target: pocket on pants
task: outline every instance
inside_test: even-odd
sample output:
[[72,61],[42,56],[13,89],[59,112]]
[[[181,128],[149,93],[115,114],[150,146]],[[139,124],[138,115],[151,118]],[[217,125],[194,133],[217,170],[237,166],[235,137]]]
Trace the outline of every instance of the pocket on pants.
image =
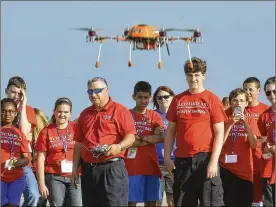
[[222,182],[220,176],[217,176],[211,179],[211,203],[210,201],[211,206],[222,206],[224,205],[223,198],[223,191]]
[[203,190],[203,198],[202,198],[204,206],[207,207],[222,206],[224,205],[223,198],[223,193],[222,182],[220,176],[213,177],[215,178],[205,180]]

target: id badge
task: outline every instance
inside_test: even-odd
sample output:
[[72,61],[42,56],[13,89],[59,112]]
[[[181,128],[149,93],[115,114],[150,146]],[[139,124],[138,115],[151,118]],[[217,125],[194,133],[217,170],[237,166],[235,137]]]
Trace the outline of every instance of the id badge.
[[10,169],[14,167],[13,163],[16,161],[12,159],[7,159],[9,160],[6,160],[5,164],[5,168],[8,168],[6,169],[10,170],[12,170]]
[[231,154],[233,155],[225,155],[225,163],[237,163],[238,162],[238,158],[236,154]]
[[71,173],[72,172],[73,162],[71,161],[66,160],[62,160],[61,163],[61,172],[64,173]]
[[128,151],[127,158],[130,159],[135,159],[136,158],[137,148],[138,147],[132,147],[128,149]]
[[262,154],[263,159],[270,159],[272,157],[272,153],[269,152],[269,153]]

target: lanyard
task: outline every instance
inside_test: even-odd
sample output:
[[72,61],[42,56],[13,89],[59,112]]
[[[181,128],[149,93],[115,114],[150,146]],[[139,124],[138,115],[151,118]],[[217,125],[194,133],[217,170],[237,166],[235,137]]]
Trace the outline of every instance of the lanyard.
[[237,138],[237,134],[238,136],[237,132],[233,132],[232,128],[231,130],[232,142],[232,154],[234,154],[234,145]]
[[[7,140],[8,138],[8,142],[11,146],[10,153],[10,158],[13,159],[14,157],[14,131],[13,127],[11,127],[12,131],[12,137],[9,137],[7,134],[6,129],[5,131],[3,127],[2,130],[6,135]],[[1,134],[1,140],[2,138],[2,132]]]
[[65,155],[65,159],[67,159],[68,144],[69,132],[69,122],[66,128],[66,133],[65,140],[63,136],[61,136],[60,130],[57,126],[56,128],[59,138],[62,142],[64,149]]
[[[143,135],[144,129],[146,128],[147,122],[147,118],[146,113],[142,114],[144,115],[142,119],[142,125],[141,129],[136,129],[137,133],[137,134],[139,137]],[[132,114],[134,122],[136,122],[135,114],[135,110],[133,108],[132,113]]]

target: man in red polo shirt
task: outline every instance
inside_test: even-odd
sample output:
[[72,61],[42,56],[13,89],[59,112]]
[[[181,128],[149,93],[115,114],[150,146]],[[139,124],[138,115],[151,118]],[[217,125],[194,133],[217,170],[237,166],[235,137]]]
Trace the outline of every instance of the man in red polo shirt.
[[[248,106],[245,109],[245,116],[253,119],[257,122],[258,119],[261,114],[269,108],[269,106],[263,103],[259,102],[258,98],[260,93],[260,81],[255,77],[248,77],[243,83],[243,89],[246,91],[247,95]],[[253,202],[253,206],[263,206],[262,195],[261,170],[261,153],[261,142],[259,139],[256,149],[253,150],[253,171],[254,169],[253,176],[254,181],[253,185],[254,193]]]
[[[173,99],[168,110],[166,117],[169,122],[164,143],[164,159],[167,170],[170,172],[175,168],[174,173],[175,182],[173,188],[174,206],[198,206],[198,199],[200,202],[200,206],[223,206],[223,192],[221,179],[219,173],[218,159],[222,148],[224,132],[224,122],[226,118],[221,100],[214,94],[210,91],[204,88],[203,83],[206,73],[206,62],[196,57],[191,59],[192,65],[189,60],[184,64],[184,69],[189,87],[189,89],[180,94],[176,95]],[[176,136],[175,165],[171,159],[171,154],[175,138]]]
[[36,125],[36,121],[34,109],[31,106],[27,105],[26,86],[24,79],[18,76],[14,76],[9,79],[7,86],[5,90],[7,97],[13,99],[17,103],[18,115],[18,119],[15,125],[23,132],[27,139],[28,143],[29,151],[31,152],[28,157],[29,159],[29,165],[24,167],[24,171],[26,182],[25,189],[23,193],[24,199],[23,207],[28,206],[37,206],[40,196],[38,188],[37,181],[32,169],[33,166],[31,160],[32,160],[33,140],[32,132]]
[[128,206],[128,176],[124,161],[124,157],[125,149],[131,146],[135,140],[136,129],[130,111],[125,107],[113,101],[109,96],[107,83],[104,78],[97,77],[88,81],[88,96],[93,105],[83,110],[79,117],[76,132],[74,139],[76,143],[74,151],[72,179],[73,184],[76,182],[78,173],[77,169],[81,163],[82,169],[82,176],[81,181],[83,206]]

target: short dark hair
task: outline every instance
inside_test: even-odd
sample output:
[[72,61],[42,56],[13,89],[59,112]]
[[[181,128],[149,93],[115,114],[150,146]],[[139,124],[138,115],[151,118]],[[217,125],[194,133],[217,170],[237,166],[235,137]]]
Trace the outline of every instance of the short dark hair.
[[275,84],[275,76],[268,78],[265,83],[264,86],[264,91],[266,91],[266,85],[271,84]]
[[207,65],[206,61],[203,60],[197,57],[195,57],[191,58],[191,59],[193,66],[192,68],[190,65],[190,60],[187,60],[184,65],[184,69],[185,73],[191,73],[202,72],[200,73],[205,74],[207,70]]
[[244,89],[240,88],[235,88],[237,89],[232,90],[229,95],[229,100],[231,103],[231,100],[239,95],[244,94],[246,97],[246,91]]
[[3,98],[1,101],[1,106],[2,106],[7,103],[10,103],[14,105],[15,109],[17,109],[17,105],[15,101],[13,99],[9,98]]
[[15,77],[11,77],[8,82],[7,87],[7,89],[11,86],[13,85],[19,88],[23,88],[24,90],[28,89],[26,88],[26,84],[24,80],[24,79],[18,76],[13,76]]
[[157,94],[160,93],[158,92],[162,90],[167,92],[172,96],[173,96],[174,98],[175,94],[169,87],[165,86],[162,86],[158,87],[154,93],[153,98],[153,107],[159,109],[159,105],[156,99],[157,99]]
[[148,92],[151,96],[152,91],[152,87],[151,86],[148,82],[144,81],[140,81],[136,83],[134,87],[134,96],[139,92]]
[[258,78],[254,77],[248,77],[243,83],[243,87],[244,85],[244,84],[253,83],[255,83],[256,87],[259,88],[261,87],[260,80]]
[[222,102],[224,105],[228,100],[229,102],[229,97],[223,97]]

